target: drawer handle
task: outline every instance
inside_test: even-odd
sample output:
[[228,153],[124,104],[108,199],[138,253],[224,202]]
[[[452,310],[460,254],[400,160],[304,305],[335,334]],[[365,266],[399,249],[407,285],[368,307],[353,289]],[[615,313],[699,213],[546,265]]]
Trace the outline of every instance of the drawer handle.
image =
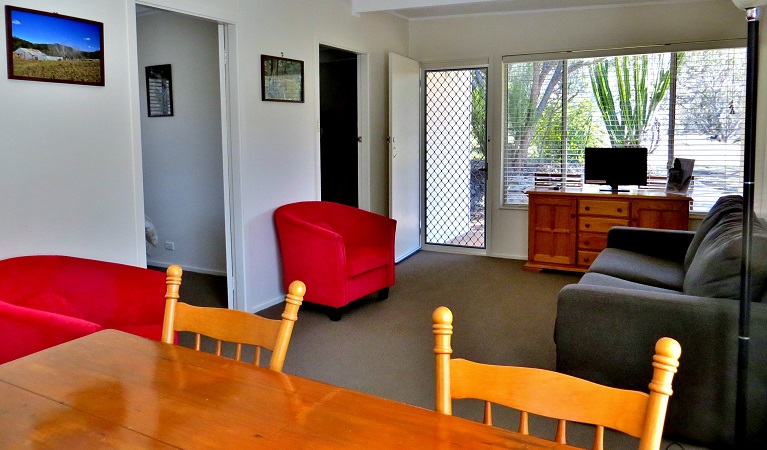
[[589,206],[585,206],[584,208],[587,212],[588,210],[589,212],[590,208]]
[[586,257],[585,259],[584,257],[584,262],[590,262],[590,258]]
[[617,212],[621,213],[622,212],[622,208],[618,208],[617,211]]
[[590,224],[589,223],[585,223],[587,224],[584,224],[585,229],[586,228],[590,228]]
[[586,246],[590,245],[590,242],[587,240],[585,240],[584,243]]

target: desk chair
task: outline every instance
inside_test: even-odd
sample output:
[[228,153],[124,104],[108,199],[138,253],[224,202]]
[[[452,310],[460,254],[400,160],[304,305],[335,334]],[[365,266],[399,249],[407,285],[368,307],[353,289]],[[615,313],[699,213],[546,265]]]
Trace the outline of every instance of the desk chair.
[[223,341],[236,343],[234,359],[241,362],[243,345],[255,346],[254,365],[260,365],[261,347],[273,351],[268,365],[271,370],[281,372],[299,307],[301,306],[306,289],[302,281],[295,281],[290,284],[285,307],[281,320],[268,319],[241,311],[216,308],[192,306],[178,301],[182,270],[178,265],[172,265],[167,269],[166,288],[166,302],[162,336],[162,342],[174,344],[175,332],[186,331],[195,333],[195,350],[200,350],[201,334],[216,339],[216,355],[221,356]]
[[433,314],[433,333],[435,338],[436,370],[436,411],[452,416],[452,399],[473,398],[485,401],[485,424],[492,425],[491,403],[497,403],[521,411],[519,433],[528,434],[528,413],[559,419],[555,441],[566,445],[566,420],[596,425],[596,432],[593,449],[603,449],[604,426],[640,439],[640,450],[659,449],[668,400],[672,393],[671,384],[673,375],[677,370],[681,349],[677,341],[663,337],[656,343],[653,361],[654,373],[649,387],[650,393],[611,388],[567,375],[541,369],[481,364],[463,359],[451,359],[452,313],[447,307],[438,307]]

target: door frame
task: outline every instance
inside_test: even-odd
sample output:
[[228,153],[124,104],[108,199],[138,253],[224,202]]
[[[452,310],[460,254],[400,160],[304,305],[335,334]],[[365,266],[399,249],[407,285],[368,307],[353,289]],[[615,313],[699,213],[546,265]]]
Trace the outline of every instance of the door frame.
[[[233,21],[193,11],[174,9],[149,1],[135,0],[133,7],[140,5],[218,23],[219,67],[219,89],[221,100],[221,121],[224,201],[226,255],[227,299],[229,309],[245,310],[244,281],[244,260],[242,216],[242,212],[239,206],[241,194],[239,169],[232,162],[239,153],[239,122],[238,83],[236,65],[237,57],[236,40],[236,26]],[[145,253],[144,220],[144,203],[140,114],[139,98],[137,94],[139,90],[138,46],[136,16],[134,11],[129,22],[129,45],[132,56],[130,64],[132,71],[131,82],[132,90],[136,93],[131,100],[135,119],[132,131],[134,142],[135,191],[136,207],[138,263],[146,267],[148,262]]]
[[[315,45],[316,55],[319,55],[320,46],[330,47],[357,55],[357,122],[358,136],[362,137],[362,141],[358,145],[358,205],[360,209],[370,211],[371,207],[370,130],[370,106],[369,55],[362,51],[324,41],[317,41]],[[321,151],[320,128],[320,68],[319,62],[316,66],[316,80],[317,85],[315,114],[316,120],[316,178],[315,195],[317,199],[321,199]]]

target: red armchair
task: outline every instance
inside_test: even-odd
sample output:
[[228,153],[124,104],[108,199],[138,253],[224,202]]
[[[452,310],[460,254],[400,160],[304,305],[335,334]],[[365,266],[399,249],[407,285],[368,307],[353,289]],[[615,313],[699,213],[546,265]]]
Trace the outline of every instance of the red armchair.
[[274,213],[282,259],[284,289],[292,280],[301,279],[307,287],[304,301],[326,306],[328,315],[333,320],[339,320],[341,316],[340,308],[353,301],[378,291],[378,299],[388,298],[388,290],[395,282],[394,246],[396,221],[387,217],[356,208],[336,203],[320,201],[306,201],[281,206]]
[[111,328],[158,340],[161,338],[165,304],[165,273],[122,264],[66,256],[40,255],[11,258],[0,261],[0,364],[106,328]]

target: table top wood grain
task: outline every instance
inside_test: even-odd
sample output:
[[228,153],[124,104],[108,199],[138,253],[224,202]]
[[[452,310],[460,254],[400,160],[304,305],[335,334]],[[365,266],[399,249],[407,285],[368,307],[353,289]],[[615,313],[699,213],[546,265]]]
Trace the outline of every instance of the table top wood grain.
[[100,332],[0,365],[0,448],[174,448],[310,448],[314,449],[369,448],[403,449],[442,448],[570,449],[566,446],[394,401],[172,345],[165,344],[113,330]]

